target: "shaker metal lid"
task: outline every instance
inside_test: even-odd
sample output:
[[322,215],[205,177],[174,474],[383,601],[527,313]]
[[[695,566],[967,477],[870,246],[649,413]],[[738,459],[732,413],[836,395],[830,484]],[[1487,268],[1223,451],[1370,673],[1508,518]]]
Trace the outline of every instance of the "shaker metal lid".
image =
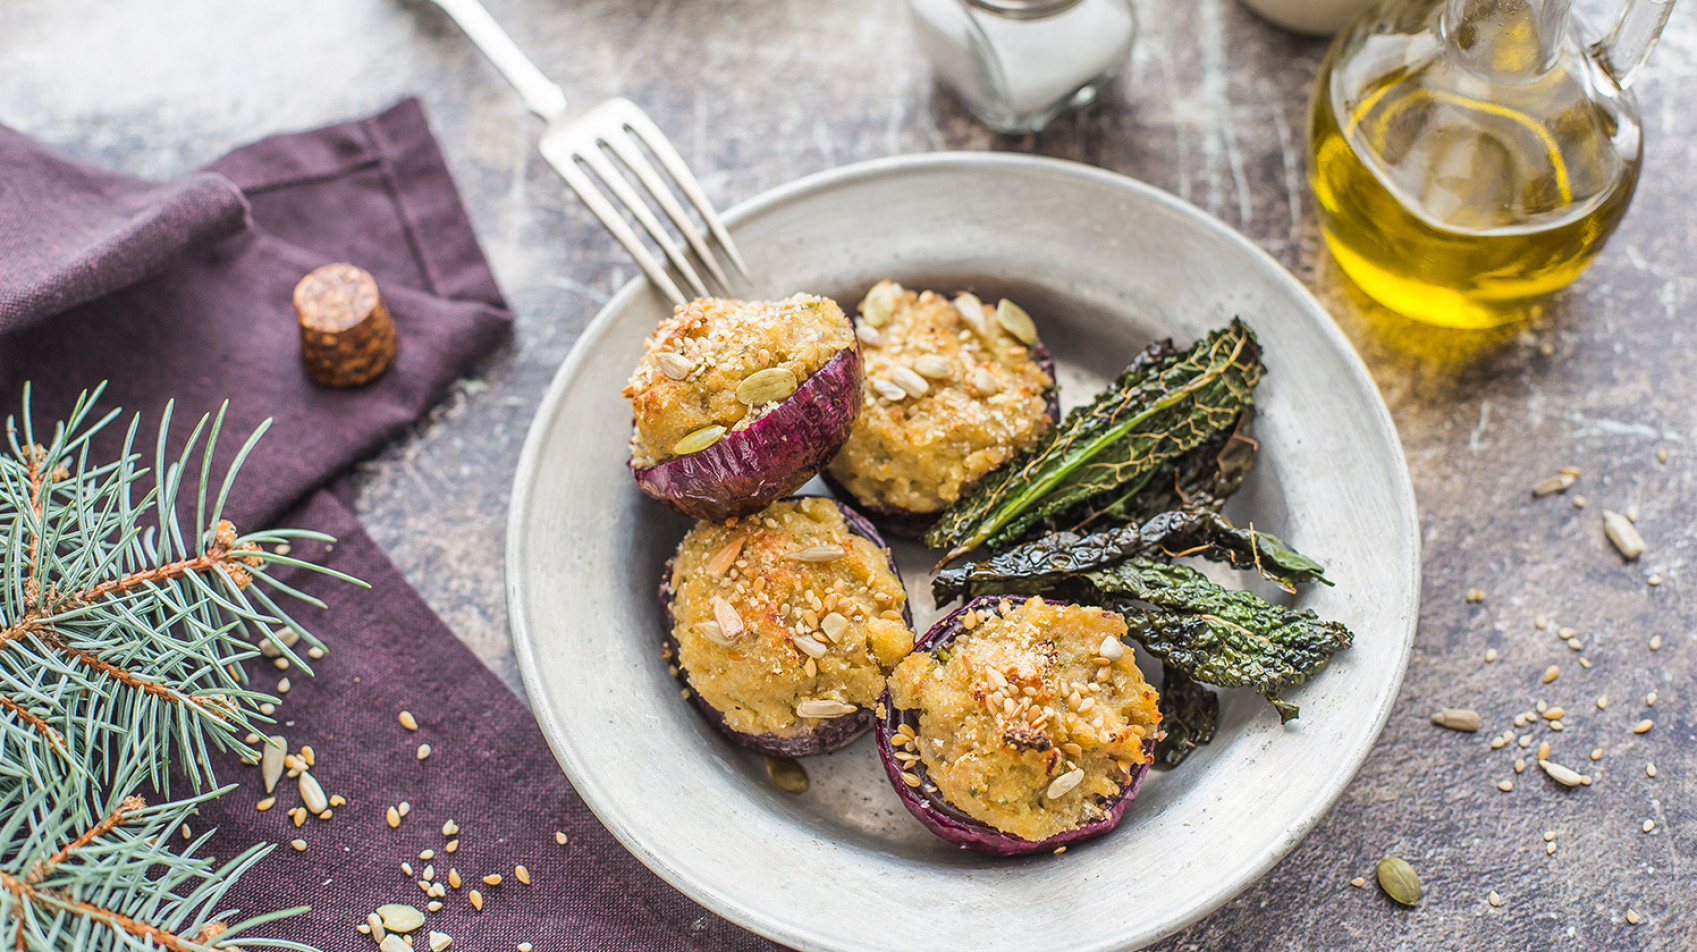
[[969,5],[999,15],[1017,19],[1034,19],[1058,14],[1078,4],[1081,0],[965,0]]

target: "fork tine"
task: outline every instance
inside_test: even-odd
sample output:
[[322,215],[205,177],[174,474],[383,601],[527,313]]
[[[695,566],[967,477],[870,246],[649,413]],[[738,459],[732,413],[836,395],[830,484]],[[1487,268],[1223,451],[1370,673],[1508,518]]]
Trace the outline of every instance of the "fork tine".
[[638,178],[678,229],[715,280],[727,291],[731,290],[728,278],[700,232],[694,225],[670,188],[622,128],[621,126],[604,134],[603,141]]
[[699,276],[691,266],[687,257],[635,190],[600,149],[600,137],[596,136],[589,139],[582,148],[575,150],[576,157],[598,176],[617,200],[627,208],[658,245],[699,297],[707,297],[709,292]]
[[591,180],[575,163],[575,153],[568,150],[561,150],[556,154],[549,156],[549,163],[568,185],[634,259],[653,284],[678,306],[686,303],[685,297],[660,263],[643,244],[635,232]]
[[667,172],[671,175],[700,214],[710,230],[744,278],[753,281],[749,269],[719,216],[708,200],[703,190],[671,143],[642,110],[633,103],[622,99],[617,101],[620,105],[620,120],[653,152]]

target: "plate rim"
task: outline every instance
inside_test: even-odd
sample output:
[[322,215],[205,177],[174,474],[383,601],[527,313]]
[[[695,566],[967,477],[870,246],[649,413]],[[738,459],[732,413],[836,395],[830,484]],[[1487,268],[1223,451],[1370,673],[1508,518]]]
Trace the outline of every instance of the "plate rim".
[[[727,228],[798,196],[853,181],[939,167],[964,166],[1050,172],[1085,179],[1133,194],[1192,220],[1268,265],[1283,285],[1313,309],[1322,336],[1344,359],[1353,383],[1374,395],[1371,406],[1401,477],[1391,489],[1411,546],[1401,567],[1414,603],[1401,632],[1402,646],[1394,673],[1377,699],[1371,726],[1349,750],[1351,765],[1315,800],[1319,807],[1288,828],[1284,837],[1237,868],[1227,889],[1167,923],[1146,942],[1159,941],[1210,915],[1262,878],[1325,818],[1361,769],[1389,719],[1410,662],[1420,606],[1422,550],[1417,502],[1399,432],[1377,385],[1357,351],[1316,296],[1271,255],[1240,232],[1190,202],[1129,175],[1067,159],[1022,153],[939,151],[881,157],[819,171],[765,191],[736,204],[723,215]],[[523,516],[531,507],[546,421],[555,417],[569,381],[588,358],[589,344],[605,335],[632,299],[651,287],[640,273],[624,284],[585,326],[551,380],[528,425],[510,490],[503,569],[510,638],[531,711],[559,767],[600,823],[641,863],[685,896],[736,925],[793,948],[826,952],[855,948],[842,939],[816,934],[750,909],[708,883],[683,874],[649,848],[641,836],[608,811],[590,773],[566,745],[553,713],[544,702],[533,631],[523,610],[527,591],[519,561],[528,533]],[[1096,949],[1131,949],[1124,940]]]

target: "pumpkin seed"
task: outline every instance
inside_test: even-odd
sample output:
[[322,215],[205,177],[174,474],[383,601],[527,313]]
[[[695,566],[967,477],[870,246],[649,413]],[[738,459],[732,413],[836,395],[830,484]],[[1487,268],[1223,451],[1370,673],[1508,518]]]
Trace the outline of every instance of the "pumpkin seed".
[[787,757],[766,757],[765,764],[768,775],[779,788],[787,793],[798,794],[806,792],[809,786],[809,778],[803,766],[795,760]]
[[410,905],[395,903],[380,906],[376,911],[381,920],[383,926],[389,933],[410,933],[424,924],[425,918],[422,912]]
[[678,441],[672,448],[674,454],[680,456],[687,455],[702,451],[718,442],[726,432],[726,428],[719,425],[709,425],[691,433]]
[[1605,509],[1603,513],[1603,519],[1605,535],[1625,560],[1630,561],[1638,559],[1646,549],[1644,540],[1631,521],[1621,514]]
[[864,321],[875,328],[887,324],[894,314],[902,288],[898,283],[886,280],[878,283],[868,292],[861,305],[861,314]]
[[661,352],[656,355],[656,362],[665,375],[674,380],[685,380],[694,369],[694,363],[681,355],[673,352]]
[[1411,907],[1417,905],[1421,897],[1421,885],[1418,875],[1409,863],[1399,857],[1387,856],[1378,863],[1376,873],[1380,886],[1391,899],[1403,905]]
[[840,701],[829,699],[807,699],[796,704],[795,709],[797,715],[805,718],[824,719],[832,719],[854,713],[858,709],[854,706]]
[[998,302],[995,313],[997,322],[1004,330],[1028,346],[1036,343],[1038,338],[1036,327],[1030,315],[1021,307],[1008,299],[1004,298]]
[[877,395],[890,402],[899,402],[908,396],[907,392],[892,382],[881,378],[871,378],[868,383]]
[[926,378],[942,380],[952,378],[954,366],[948,358],[933,354],[928,354],[917,358],[914,362],[913,369]]
[[806,547],[791,553],[790,558],[809,563],[828,563],[841,558],[846,554],[843,546],[832,544],[823,544]]
[[272,793],[282,776],[284,769],[284,760],[288,755],[284,738],[279,735],[270,736],[261,754],[261,766],[266,792]]
[[309,773],[303,772],[299,778],[298,783],[300,796],[308,811],[316,815],[325,811],[329,806],[327,797],[318,781]]
[[724,647],[728,647],[734,645],[734,639],[726,637],[720,625],[713,621],[700,621],[693,624],[696,632],[711,642]]
[[1046,792],[1046,797],[1050,799],[1057,799],[1072,791],[1083,782],[1085,775],[1083,768],[1076,767],[1055,779],[1049,786]]
[[1445,709],[1432,714],[1431,721],[1436,725],[1454,730],[1468,732],[1475,732],[1479,729],[1481,722],[1480,716],[1476,711],[1468,709]]
[[735,394],[739,401],[750,406],[754,406],[777,402],[785,399],[794,393],[800,384],[793,371],[780,367],[762,370],[750,375],[740,383]]
[[1539,759],[1539,765],[1550,778],[1565,786],[1571,787],[1581,785],[1584,781],[1583,776],[1570,768],[1544,759]]

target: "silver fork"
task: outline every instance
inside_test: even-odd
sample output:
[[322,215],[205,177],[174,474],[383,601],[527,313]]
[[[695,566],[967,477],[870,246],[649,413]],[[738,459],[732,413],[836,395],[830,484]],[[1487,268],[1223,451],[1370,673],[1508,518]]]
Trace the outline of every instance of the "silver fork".
[[547,123],[538,148],[545,159],[630,254],[652,282],[676,304],[686,303],[684,293],[595,181],[599,178],[617,202],[630,212],[697,296],[708,296],[709,290],[685,253],[606,153],[610,151],[630,170],[678,230],[717,284],[729,291],[729,282],[705,235],[701,234],[658,170],[642,154],[638,142],[648,148],[703,219],[711,235],[744,279],[752,276],[723,223],[680,155],[648,116],[631,101],[615,97],[577,118],[567,120],[567,100],[561,87],[549,80],[524,54],[478,0],[430,0],[447,13],[507,79],[531,111]]

